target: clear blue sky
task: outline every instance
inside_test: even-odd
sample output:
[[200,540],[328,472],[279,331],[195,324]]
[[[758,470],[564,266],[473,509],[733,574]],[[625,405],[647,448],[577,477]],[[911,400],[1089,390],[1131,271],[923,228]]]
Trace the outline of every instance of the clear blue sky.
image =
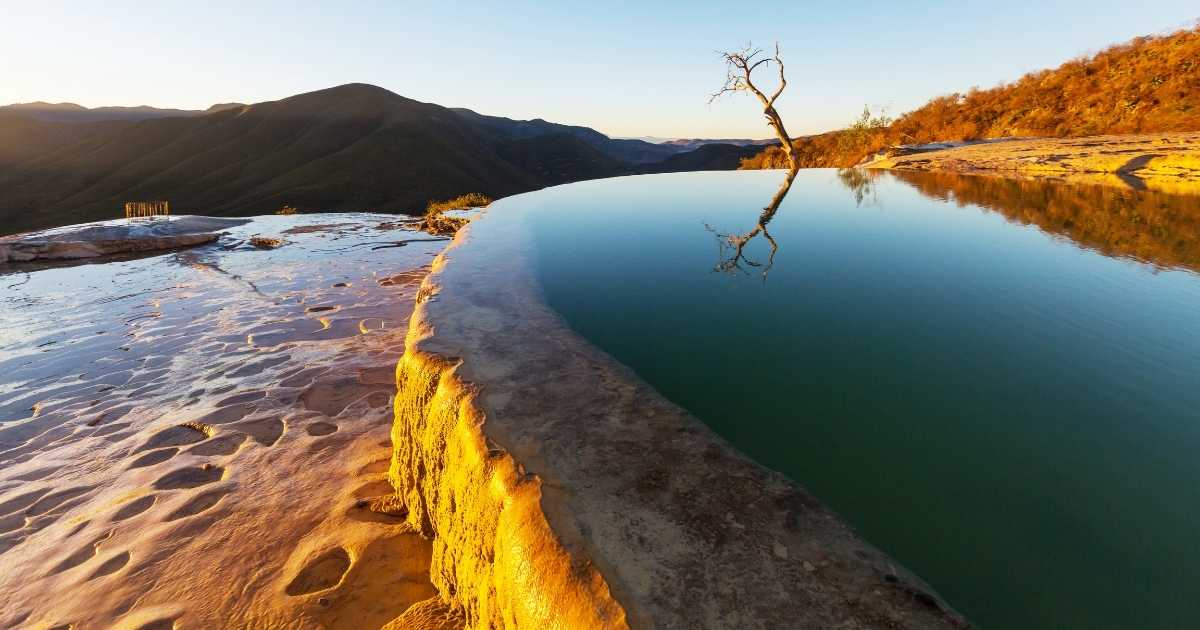
[[145,104],[200,109],[216,102],[258,102],[350,82],[373,83],[418,100],[471,108],[489,114],[588,125],[617,136],[769,137],[755,104],[743,94],[709,106],[706,99],[725,76],[715,50],[780,41],[791,85],[779,104],[793,133],[822,131],[846,124],[867,104],[888,106],[893,114],[911,109],[934,95],[997,83],[1136,36],[1189,26],[1200,14],[1196,0],[987,2],[838,1],[834,2],[596,2],[578,3],[472,2],[320,2],[175,2],[0,0],[0,103],[67,100],[88,106]]

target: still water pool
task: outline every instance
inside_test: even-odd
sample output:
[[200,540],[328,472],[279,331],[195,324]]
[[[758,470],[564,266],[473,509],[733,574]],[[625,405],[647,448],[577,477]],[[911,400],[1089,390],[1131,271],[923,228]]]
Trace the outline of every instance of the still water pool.
[[954,606],[983,628],[1200,628],[1200,279],[1200,197],[941,174],[875,174],[813,170],[801,172],[765,233],[750,238],[739,257],[728,237],[749,234],[785,174],[779,171],[673,174],[584,182],[519,197],[536,246],[538,271],[548,302],[577,330],[753,458],[806,486],[851,522],[864,536],[933,585]]

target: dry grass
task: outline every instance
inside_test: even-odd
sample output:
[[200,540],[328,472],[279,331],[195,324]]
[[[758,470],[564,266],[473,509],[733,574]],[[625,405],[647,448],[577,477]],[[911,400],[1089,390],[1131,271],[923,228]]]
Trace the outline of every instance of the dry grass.
[[262,249],[274,249],[283,245],[283,240],[279,238],[256,235],[250,237],[249,242],[252,246]]
[[1016,136],[1070,137],[1096,135],[1200,130],[1200,27],[1161,36],[1141,37],[1090,56],[1078,58],[1053,69],[1030,73],[1011,84],[939,97],[901,118],[893,128],[893,136],[914,142]]
[[440,214],[450,210],[484,207],[492,204],[492,199],[480,193],[469,193],[455,198],[443,201],[430,201],[427,206],[426,211],[426,216],[433,214]]
[[448,211],[483,207],[490,205],[493,201],[488,197],[480,193],[469,193],[455,198],[443,201],[429,201],[426,211],[421,223],[421,229],[432,234],[444,235],[456,233],[458,229],[467,223],[469,219],[462,217],[449,217],[444,214]]

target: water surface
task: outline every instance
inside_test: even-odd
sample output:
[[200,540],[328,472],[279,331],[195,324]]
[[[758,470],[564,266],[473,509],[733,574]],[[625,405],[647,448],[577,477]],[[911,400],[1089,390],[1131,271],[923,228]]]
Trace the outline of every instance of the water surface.
[[862,176],[815,169],[802,171],[769,227],[776,252],[765,237],[752,239],[737,259],[726,236],[748,233],[784,175],[780,172],[697,173],[634,177],[580,183],[522,196],[548,301],[575,328],[756,460],[804,484],[851,522],[865,537],[932,584],[950,603],[984,628],[1200,628],[1200,535],[1200,274],[1200,199],[1151,193],[961,176],[920,174]]

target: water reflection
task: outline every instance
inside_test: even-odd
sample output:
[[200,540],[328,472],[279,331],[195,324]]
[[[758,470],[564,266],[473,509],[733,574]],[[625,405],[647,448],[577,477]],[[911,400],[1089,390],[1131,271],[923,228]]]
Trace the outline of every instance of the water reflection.
[[[725,273],[748,273],[742,264],[761,269],[761,277],[765,280],[773,265],[778,248],[778,243],[769,233],[767,226],[774,217],[780,205],[788,193],[799,169],[793,167],[787,174],[768,205],[762,210],[753,229],[743,233],[723,233],[706,223],[705,228],[716,236],[719,250],[718,261],[713,270]],[[767,261],[763,263],[747,257],[744,248],[760,234],[771,247]]]
[[848,188],[852,191],[857,205],[861,207],[866,200],[869,205],[876,205],[878,201],[875,184],[882,172],[878,170],[871,170],[859,168],[844,168],[837,171],[838,179]]
[[[974,205],[999,213],[1011,223],[1034,226],[1051,235],[1069,239],[1080,246],[1113,257],[1128,258],[1163,268],[1181,268],[1200,272],[1200,196],[1148,191],[1094,184],[1068,184],[1035,180],[941,172],[888,171],[892,177],[911,186],[926,197],[963,206]],[[842,182],[859,194],[860,189],[843,177]]]

